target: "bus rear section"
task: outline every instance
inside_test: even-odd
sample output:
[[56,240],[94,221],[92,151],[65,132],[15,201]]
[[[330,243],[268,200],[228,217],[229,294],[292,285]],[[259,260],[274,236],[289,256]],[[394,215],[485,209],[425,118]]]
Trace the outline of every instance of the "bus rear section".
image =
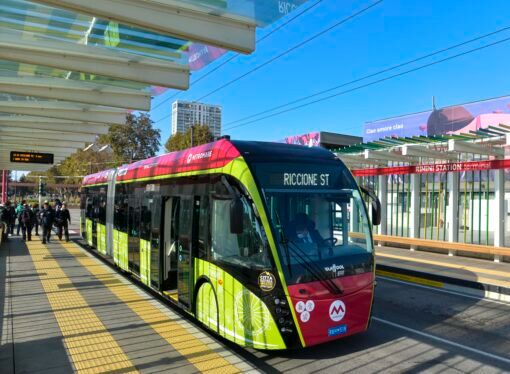
[[357,185],[346,167],[339,161],[326,161],[318,163],[259,163],[252,168],[257,176],[265,199],[266,209],[278,251],[278,259],[284,276],[296,323],[299,327],[304,346],[315,345],[365,331],[369,325],[374,289],[374,256],[370,225],[365,206]]

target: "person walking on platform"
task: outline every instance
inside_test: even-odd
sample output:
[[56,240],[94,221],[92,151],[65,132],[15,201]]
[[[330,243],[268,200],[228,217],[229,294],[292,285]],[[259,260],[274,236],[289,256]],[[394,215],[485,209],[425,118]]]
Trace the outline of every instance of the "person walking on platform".
[[8,239],[9,230],[11,218],[10,217],[10,204],[7,200],[0,216],[0,224],[2,224],[2,221],[5,226],[4,240]]
[[67,204],[64,202],[61,206],[56,208],[55,213],[55,224],[57,227],[57,233],[59,240],[62,240],[63,231],[64,231],[65,237],[66,242],[69,242],[69,235],[68,226],[71,222],[70,212],[67,208]]
[[33,226],[35,229],[35,235],[38,236],[39,236],[39,223],[40,225],[39,219],[39,215],[40,211],[39,204],[36,203],[32,205],[33,216],[34,218],[33,222]]
[[42,243],[45,244],[50,241],[51,231],[54,221],[54,211],[50,206],[48,201],[44,201],[43,208],[40,213],[40,218],[42,229]]
[[22,225],[22,224],[20,220],[20,214],[23,209],[26,202],[27,201],[23,200],[16,206],[15,210],[15,214],[18,221],[17,232],[17,234],[19,237]]
[[25,203],[19,215],[18,219],[20,223],[22,233],[23,241],[27,241],[25,240],[31,241],[31,236],[33,220],[34,220],[34,215],[28,204]]

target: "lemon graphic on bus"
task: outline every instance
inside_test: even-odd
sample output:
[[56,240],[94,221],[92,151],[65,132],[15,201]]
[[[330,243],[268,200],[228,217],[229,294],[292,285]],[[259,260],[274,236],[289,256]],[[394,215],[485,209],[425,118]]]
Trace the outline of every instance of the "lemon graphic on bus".
[[245,334],[256,336],[266,331],[272,319],[272,317],[265,304],[251,292],[245,289],[238,292],[235,297],[234,311],[234,315],[236,322],[238,328],[242,329]]

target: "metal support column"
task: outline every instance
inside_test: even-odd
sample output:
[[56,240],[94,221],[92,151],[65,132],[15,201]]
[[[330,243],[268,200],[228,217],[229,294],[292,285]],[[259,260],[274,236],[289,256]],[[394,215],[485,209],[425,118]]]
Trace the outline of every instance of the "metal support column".
[[7,182],[8,174],[7,170],[2,170],[2,174],[1,191],[1,203],[4,204],[7,200]]
[[[504,169],[493,170],[494,174],[494,181],[495,203],[494,218],[495,222],[494,235],[494,247],[505,247],[505,213],[506,215],[505,206],[505,176]],[[494,262],[500,262],[500,256],[494,255]]]
[[[459,224],[459,217],[458,213],[459,207],[459,173],[451,172],[447,174],[448,182],[448,191],[449,195],[448,202],[449,208],[447,212],[447,217],[446,221],[448,226],[448,242],[458,242]],[[451,250],[449,252],[449,256],[455,255],[455,251]]]
[[388,176],[384,175],[380,175],[378,183],[378,189],[377,193],[381,204],[381,223],[378,228],[379,234],[383,235],[387,235],[387,196]]
[[[410,196],[410,225],[409,236],[412,238],[420,238],[420,216],[421,212],[420,199],[421,190],[420,175],[418,174],[411,174]],[[410,250],[414,250],[417,248],[415,246],[411,246]]]

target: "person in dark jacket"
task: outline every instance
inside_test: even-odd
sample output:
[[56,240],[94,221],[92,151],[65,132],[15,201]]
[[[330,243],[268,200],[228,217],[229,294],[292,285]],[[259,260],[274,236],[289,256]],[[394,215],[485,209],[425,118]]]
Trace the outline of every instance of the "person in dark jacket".
[[14,235],[14,230],[16,219],[16,213],[14,205],[9,202],[7,202],[6,206],[8,206],[9,215],[8,230],[8,231],[11,236]]
[[42,243],[45,244],[50,241],[51,231],[54,221],[54,211],[46,200],[43,205],[43,208],[40,213],[40,218],[42,229]]
[[26,202],[23,207],[18,216],[18,219],[21,226],[22,236],[24,241],[29,240],[27,241],[31,241],[32,223],[33,225],[34,216],[32,211]]
[[67,204],[64,202],[59,208],[57,207],[55,211],[55,224],[57,227],[57,233],[59,240],[62,240],[62,235],[64,230],[66,242],[69,242],[69,235],[68,226],[71,222],[70,212],[67,208]]
[[8,201],[1,210],[0,219],[0,225],[4,225],[4,231],[5,229],[3,240],[7,240],[8,236],[9,229],[10,215],[9,210],[7,205]]
[[39,219],[39,215],[40,211],[39,204],[36,203],[32,205],[32,209],[34,218],[33,222],[33,226],[35,229],[35,235],[38,236],[39,236],[39,226],[40,224]]

